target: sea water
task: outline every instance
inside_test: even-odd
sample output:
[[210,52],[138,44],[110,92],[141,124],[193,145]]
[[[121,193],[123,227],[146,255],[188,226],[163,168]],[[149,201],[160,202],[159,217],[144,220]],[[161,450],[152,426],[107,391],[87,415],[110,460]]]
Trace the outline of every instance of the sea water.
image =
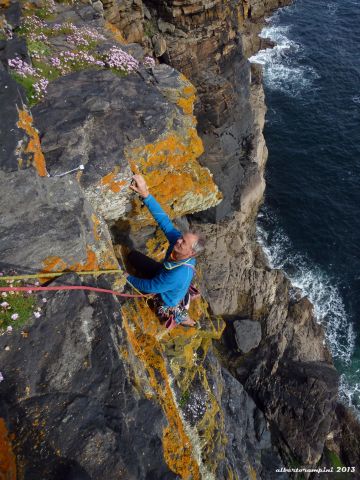
[[266,174],[267,186],[264,205],[258,216],[258,240],[262,244],[272,266],[284,270],[295,286],[299,286],[314,304],[317,320],[325,327],[327,340],[340,375],[340,394],[342,401],[360,413],[360,0],[296,0],[292,5],[279,10],[269,19],[261,35],[277,42],[276,48],[261,51],[249,60],[264,65],[264,85],[268,110],[264,132],[269,152]]

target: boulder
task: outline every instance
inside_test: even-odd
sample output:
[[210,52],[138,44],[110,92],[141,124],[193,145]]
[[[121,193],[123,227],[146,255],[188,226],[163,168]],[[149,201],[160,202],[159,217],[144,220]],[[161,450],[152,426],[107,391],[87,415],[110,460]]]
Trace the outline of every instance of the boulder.
[[0,270],[5,271],[13,270],[19,273],[36,273],[40,271],[63,271],[67,269],[79,270],[118,269],[118,264],[114,254],[108,230],[87,201],[76,181],[69,178],[41,178],[32,170],[22,170],[17,172],[9,173],[0,172],[0,209],[2,216],[0,231],[0,252],[1,250]]
[[166,42],[164,38],[164,37],[159,34],[157,34],[152,37],[152,42],[154,50],[154,53],[156,57],[160,57],[166,52],[167,48]]
[[234,322],[235,336],[236,342],[239,349],[242,353],[247,353],[254,348],[258,346],[261,341],[261,326],[260,322],[255,321],[247,319],[237,320]]
[[160,17],[157,22],[160,32],[165,33],[174,33],[176,27],[173,24],[163,21]]

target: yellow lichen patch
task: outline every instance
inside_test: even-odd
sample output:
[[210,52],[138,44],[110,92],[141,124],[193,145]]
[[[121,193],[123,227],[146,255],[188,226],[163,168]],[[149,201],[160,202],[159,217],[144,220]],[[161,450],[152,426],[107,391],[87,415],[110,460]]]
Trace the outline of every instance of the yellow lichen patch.
[[194,86],[189,82],[183,74],[180,75],[181,80],[185,83],[185,87],[181,91],[181,95],[177,102],[178,106],[182,109],[185,114],[192,115],[195,101],[196,99],[196,90]]
[[249,466],[249,476],[250,480],[256,480],[257,478],[256,472],[254,468],[250,465]]
[[101,186],[105,186],[110,190],[115,193],[117,193],[121,191],[127,183],[125,180],[118,180],[119,174],[119,167],[115,167],[113,171],[108,174],[101,179],[100,184]]
[[[195,212],[216,205],[222,199],[221,195],[213,181],[212,175],[208,169],[199,165],[197,159],[203,152],[203,145],[194,128],[186,128],[182,135],[173,131],[163,135],[156,143],[133,147],[127,150],[126,154],[133,172],[141,172],[144,176],[151,191],[162,205],[164,209],[171,217]],[[150,215],[141,208],[141,202],[135,198],[131,217],[136,218],[133,226],[136,230],[141,226],[141,222],[148,223],[153,223]]]
[[0,0],[0,8],[8,8],[10,5],[10,0]]
[[16,461],[15,456],[12,449],[11,443],[4,419],[0,418],[0,480],[17,480],[16,465]]
[[162,349],[156,338],[156,334],[161,328],[155,314],[149,309],[144,301],[136,301],[136,309],[128,303],[122,308],[123,322],[129,341],[134,353],[141,361],[146,370],[149,382],[156,395],[157,399],[163,410],[168,423],[163,432],[163,450],[165,460],[171,470],[185,480],[195,480],[200,479],[199,466],[193,456],[193,449],[185,428],[172,392],[170,380],[166,367],[165,359],[162,354]]
[[45,159],[41,147],[38,132],[33,125],[33,119],[31,115],[28,111],[24,109],[25,110],[18,110],[19,116],[19,120],[17,124],[18,127],[24,130],[29,138],[28,143],[24,151],[27,154],[32,154],[32,164],[36,169],[39,176],[47,176],[46,164]]
[[168,244],[163,233],[158,228],[154,237],[148,239],[146,243],[146,250],[147,255],[156,260],[159,261],[163,260],[165,256],[167,250]]
[[100,221],[98,217],[94,214],[93,213],[91,217],[93,224],[93,232],[95,240],[98,241],[100,240],[100,231],[101,233]]
[[[61,258],[60,257],[52,256],[45,258],[43,262],[43,268],[41,273],[60,272],[71,271],[75,272],[80,271],[92,271],[114,269],[118,268],[118,264],[112,252],[101,252],[97,255],[91,246],[87,246],[87,257],[84,262],[68,263]],[[44,276],[41,280],[42,282],[49,281]]]
[[111,23],[107,21],[105,21],[105,27],[112,35],[112,36],[117,42],[126,44],[126,42],[122,34],[118,28],[114,25]]

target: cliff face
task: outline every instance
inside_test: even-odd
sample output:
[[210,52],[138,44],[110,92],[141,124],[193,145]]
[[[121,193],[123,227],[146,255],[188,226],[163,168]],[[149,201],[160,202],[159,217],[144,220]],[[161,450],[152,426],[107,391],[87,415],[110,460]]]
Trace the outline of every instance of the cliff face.
[[[3,95],[2,150],[0,158],[1,206],[1,271],[8,274],[44,271],[78,271],[117,268],[129,246],[135,246],[160,259],[166,242],[137,198],[128,191],[130,175],[142,172],[154,194],[172,218],[191,214],[190,223],[206,234],[209,242],[198,273],[205,299],[194,301],[190,311],[199,329],[178,328],[168,333],[144,299],[121,299],[93,292],[47,292],[42,299],[30,293],[18,298],[33,311],[20,311],[21,324],[9,332],[1,323],[0,364],[4,379],[0,386],[0,413],[10,433],[0,423],[7,476],[15,478],[15,459],[18,479],[198,479],[289,478],[275,470],[285,465],[328,465],[334,453],[355,463],[357,445],[346,446],[351,431],[342,422],[341,406],[336,407],[337,375],[310,303],[294,290],[281,272],[269,270],[255,241],[255,218],[265,187],[263,176],[267,152],[262,134],[265,110],[260,71],[245,59],[260,47],[258,35],[265,14],[285,3],[278,1],[114,1],[64,4],[37,3],[20,11],[16,2],[3,6],[0,75]],[[60,277],[54,284],[91,285],[123,291],[124,279],[107,275],[82,280],[73,272]],[[8,63],[16,57],[29,62],[38,70],[25,81]],[[39,75],[51,83],[35,100]],[[156,64],[144,54],[153,54],[164,63]]]

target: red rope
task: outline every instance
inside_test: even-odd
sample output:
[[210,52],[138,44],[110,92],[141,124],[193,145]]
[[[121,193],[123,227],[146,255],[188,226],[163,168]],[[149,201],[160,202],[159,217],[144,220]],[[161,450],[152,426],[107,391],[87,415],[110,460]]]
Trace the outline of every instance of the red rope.
[[28,287],[0,287],[0,291],[6,292],[13,291],[23,291],[27,292],[31,290],[32,291],[48,291],[71,290],[83,290],[94,291],[98,292],[103,293],[113,294],[117,296],[134,298],[135,297],[145,297],[148,295],[134,294],[127,294],[121,293],[111,290],[94,287],[88,286],[59,286],[37,287],[30,286]]

